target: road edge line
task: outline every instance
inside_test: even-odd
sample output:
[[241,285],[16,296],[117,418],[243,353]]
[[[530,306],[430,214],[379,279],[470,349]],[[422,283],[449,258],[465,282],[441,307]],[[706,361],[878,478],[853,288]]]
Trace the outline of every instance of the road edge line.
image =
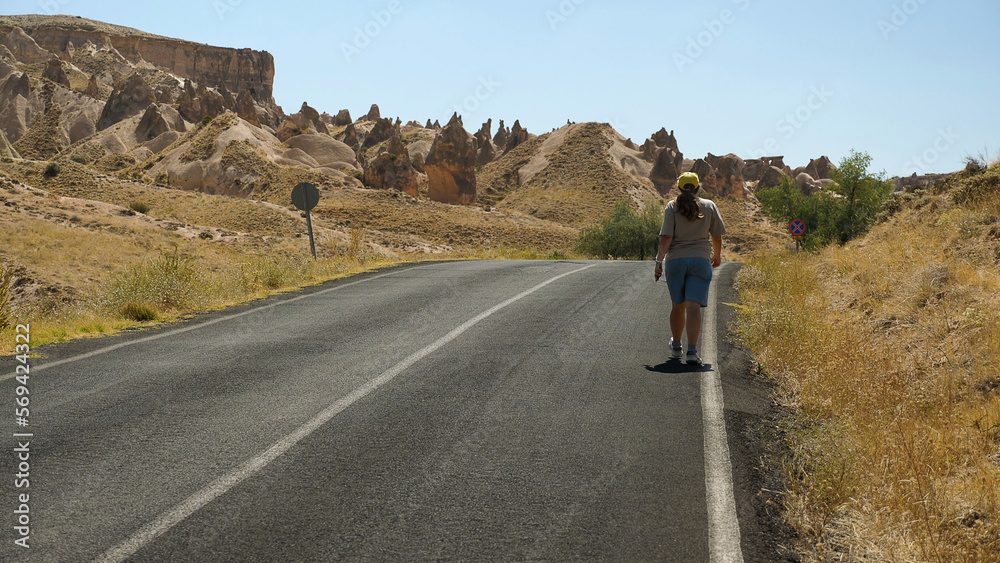
[[[711,309],[705,316],[703,333],[712,337],[705,339],[702,351],[706,361],[713,369],[703,373],[701,380],[701,397],[703,417],[706,491],[709,529],[709,561],[713,563],[743,563],[739,523],[736,510],[730,453],[724,415],[724,401],[721,377],[717,363],[718,276],[714,276],[716,281],[710,285],[709,305]],[[732,263],[727,263],[718,270],[730,267]]]

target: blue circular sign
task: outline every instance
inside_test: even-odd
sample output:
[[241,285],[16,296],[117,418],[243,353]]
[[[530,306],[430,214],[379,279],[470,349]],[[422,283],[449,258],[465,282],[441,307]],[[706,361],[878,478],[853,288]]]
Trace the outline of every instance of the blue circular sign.
[[803,236],[806,232],[806,225],[804,221],[800,219],[796,219],[791,222],[789,226],[789,230],[792,235],[798,237]]

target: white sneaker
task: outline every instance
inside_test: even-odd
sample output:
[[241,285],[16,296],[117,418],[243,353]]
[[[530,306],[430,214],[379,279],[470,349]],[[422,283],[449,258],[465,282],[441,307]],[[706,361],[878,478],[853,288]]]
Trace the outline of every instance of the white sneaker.
[[680,343],[674,341],[671,337],[670,343],[671,353],[671,357],[675,359],[680,359],[683,355],[683,349]]
[[702,361],[700,357],[697,352],[698,351],[693,351],[689,350],[686,355],[686,363],[690,365],[701,365]]

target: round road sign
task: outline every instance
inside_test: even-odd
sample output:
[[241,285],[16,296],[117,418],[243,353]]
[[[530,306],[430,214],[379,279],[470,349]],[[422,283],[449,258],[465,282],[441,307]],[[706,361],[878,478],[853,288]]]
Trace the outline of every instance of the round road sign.
[[292,193],[292,201],[296,208],[305,211],[310,211],[318,205],[320,197],[317,187],[313,184],[309,183],[302,183],[293,188]]
[[791,234],[795,237],[802,237],[806,232],[806,225],[804,221],[800,219],[797,219],[792,221],[789,225],[789,230]]

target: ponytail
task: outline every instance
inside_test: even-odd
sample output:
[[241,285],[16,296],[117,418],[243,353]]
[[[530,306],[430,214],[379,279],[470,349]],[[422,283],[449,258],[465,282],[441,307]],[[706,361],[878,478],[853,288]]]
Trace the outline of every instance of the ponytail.
[[676,199],[677,212],[691,221],[704,218],[704,216],[701,212],[701,207],[695,195],[696,189],[682,189],[680,194]]

